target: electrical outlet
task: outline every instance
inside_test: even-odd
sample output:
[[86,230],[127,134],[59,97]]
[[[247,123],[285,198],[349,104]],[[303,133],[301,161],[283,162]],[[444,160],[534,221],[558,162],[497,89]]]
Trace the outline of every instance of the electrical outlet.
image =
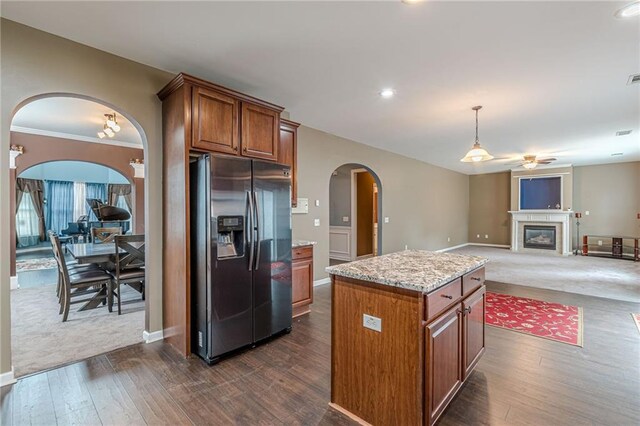
[[385,217],[384,219],[384,223],[389,223],[389,217]]
[[477,234],[477,238],[479,239],[480,238],[480,234]]
[[320,225],[320,219],[314,219],[314,225],[315,227],[319,227]]
[[451,240],[451,239],[449,236],[447,239],[447,242],[450,242]]
[[488,234],[485,234],[484,238],[487,239],[489,238]]
[[320,200],[315,200],[315,206],[318,207],[320,206]]
[[375,317],[367,314],[363,314],[363,325],[364,327],[375,331],[380,332],[382,331],[382,322],[381,318]]
[[343,222],[349,222],[349,217],[347,216],[343,216],[342,219]]
[[405,250],[408,250],[408,245],[405,245]]
[[590,211],[586,210],[588,211],[585,211],[585,215],[588,215],[586,216],[590,215]]
[[602,240],[598,240],[598,246],[602,246],[603,245],[603,241]]

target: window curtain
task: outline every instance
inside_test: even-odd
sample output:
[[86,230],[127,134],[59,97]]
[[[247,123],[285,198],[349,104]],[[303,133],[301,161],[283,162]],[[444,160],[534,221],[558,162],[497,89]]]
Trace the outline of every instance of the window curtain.
[[[99,183],[86,183],[86,198],[98,199],[104,202],[107,202],[107,184]],[[98,220],[88,204],[87,204],[85,198],[85,210],[89,216],[90,221],[96,221]]]
[[123,197],[129,212],[132,212],[132,205],[131,184],[108,184],[108,204],[113,206],[117,206],[119,197]]
[[46,181],[45,189],[47,198],[46,221],[48,229],[58,233],[63,229],[67,228],[69,222],[73,222],[76,218],[73,217],[74,211],[74,183],[66,181]]
[[74,182],[74,203],[73,216],[76,221],[82,216],[86,215],[86,184],[83,182]]
[[[44,182],[40,180],[17,178],[16,183],[16,230],[18,237],[18,245],[26,246],[31,245],[36,245],[39,241],[45,241],[44,189]],[[28,197],[23,196],[28,193]],[[22,236],[22,241],[19,240]]]

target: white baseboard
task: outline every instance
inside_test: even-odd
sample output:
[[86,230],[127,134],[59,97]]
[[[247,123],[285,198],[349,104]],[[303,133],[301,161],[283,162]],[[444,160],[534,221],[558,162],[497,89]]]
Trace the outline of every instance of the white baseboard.
[[319,280],[315,280],[313,284],[314,287],[323,285],[330,284],[331,282],[331,278],[329,277],[327,277]]
[[16,276],[11,276],[10,279],[10,290],[14,290],[20,288],[18,281],[18,277]]
[[161,330],[149,333],[147,330],[143,331],[143,339],[145,343],[151,343],[157,341],[163,340],[163,330]]
[[440,252],[440,253],[449,251],[467,246],[470,243],[464,243],[462,244],[450,247],[444,248],[445,249],[436,250],[436,252]]
[[511,248],[511,246],[509,245],[494,244],[478,243],[468,243],[468,245],[475,246],[495,247],[498,248]]
[[0,374],[0,387],[13,384],[17,381],[14,375],[14,371],[12,366],[11,371],[3,373]]

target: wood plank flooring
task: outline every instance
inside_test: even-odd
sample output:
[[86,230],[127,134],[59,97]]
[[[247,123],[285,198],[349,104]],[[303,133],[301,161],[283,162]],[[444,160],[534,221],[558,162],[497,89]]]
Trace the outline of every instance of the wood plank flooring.
[[[161,342],[137,345],[21,379],[14,385],[0,389],[1,425],[53,424],[122,425],[154,424],[263,425],[350,425],[351,421],[328,407],[330,384],[330,286],[316,287],[312,314],[295,320],[292,333],[210,367],[196,358],[184,359],[168,345]],[[475,372],[440,420],[440,425],[470,425],[481,424],[504,425],[579,425],[583,424],[640,425],[640,336],[629,314],[640,309],[638,304],[497,283],[488,283],[488,290],[584,307],[584,349],[487,326],[487,349]]]

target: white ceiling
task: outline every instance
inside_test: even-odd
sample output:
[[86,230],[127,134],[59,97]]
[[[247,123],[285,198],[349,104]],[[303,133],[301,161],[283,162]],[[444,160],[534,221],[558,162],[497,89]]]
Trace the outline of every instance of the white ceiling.
[[98,142],[131,147],[142,148],[141,134],[127,118],[118,114],[117,121],[122,129],[112,138],[98,139],[97,134],[103,127],[105,123],[105,114],[115,113],[112,109],[99,103],[79,98],[63,97],[48,97],[39,99],[27,104],[16,112],[12,121],[11,130],[16,131],[85,140],[91,142]]
[[[626,86],[628,75],[640,72],[640,18],[618,19],[612,15],[626,2],[425,2],[409,6],[399,1],[379,2],[42,2],[1,2],[2,16],[127,58],[173,72],[184,71],[285,106],[295,121],[350,139],[469,174],[508,170],[507,159],[477,165],[458,162],[470,147],[474,138],[473,105],[484,105],[480,115],[480,141],[495,157],[514,158],[525,153],[557,156],[558,163],[580,165],[640,160],[640,85]],[[382,100],[377,94],[383,87],[393,87],[398,93],[392,100]],[[633,129],[630,136],[614,137],[617,130]],[[623,152],[624,156],[610,157],[614,152]]]

